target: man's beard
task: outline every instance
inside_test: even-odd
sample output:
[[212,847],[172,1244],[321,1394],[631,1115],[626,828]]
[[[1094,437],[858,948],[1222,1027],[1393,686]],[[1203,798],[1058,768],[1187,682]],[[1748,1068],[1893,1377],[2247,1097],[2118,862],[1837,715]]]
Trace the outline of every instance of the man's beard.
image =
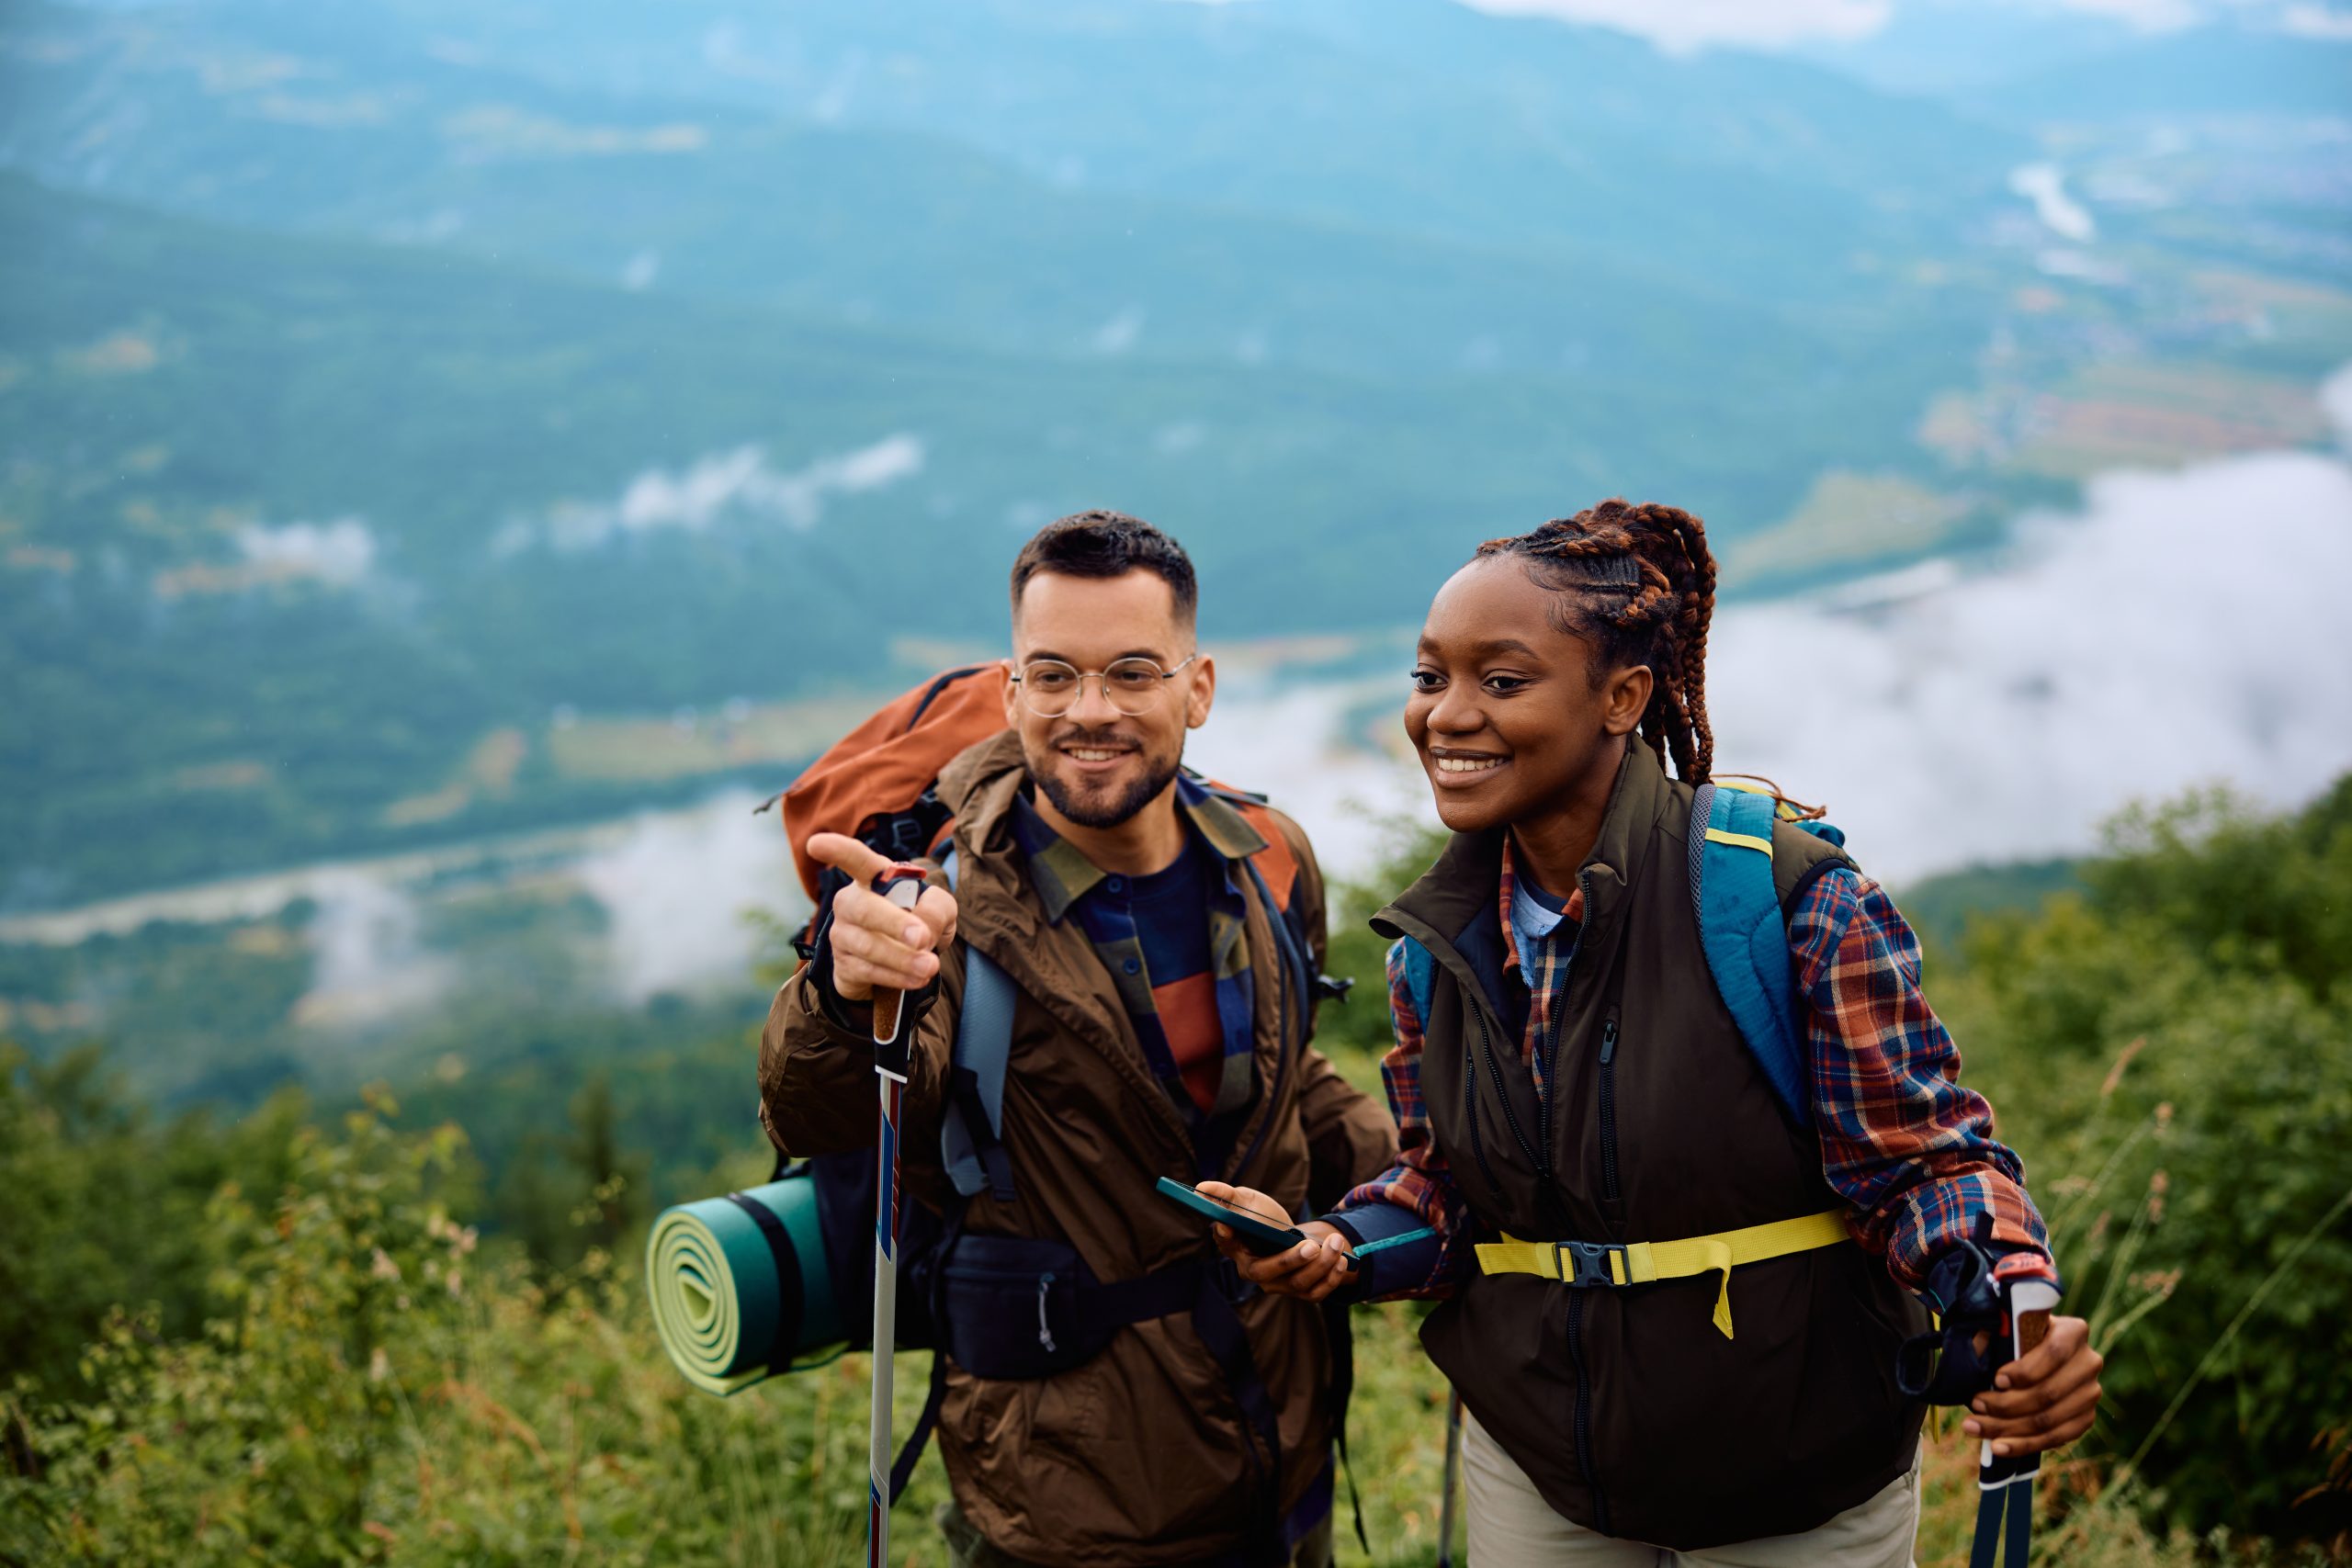
[[1181,753],[1167,760],[1163,766],[1152,766],[1147,758],[1147,773],[1114,795],[1077,795],[1054,771],[1031,765],[1030,773],[1057,812],[1069,821],[1080,827],[1094,829],[1113,829],[1129,820],[1169,786],[1180,771]]

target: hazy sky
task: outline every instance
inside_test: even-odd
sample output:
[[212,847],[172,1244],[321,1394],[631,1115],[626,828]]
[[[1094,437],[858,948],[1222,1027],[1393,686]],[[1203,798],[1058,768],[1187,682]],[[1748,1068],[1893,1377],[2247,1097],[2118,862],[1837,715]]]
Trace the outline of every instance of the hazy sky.
[[2064,11],[2110,18],[2143,32],[2170,31],[2224,16],[2245,17],[2284,30],[2313,36],[2352,37],[2352,9],[2323,0],[1464,0],[1480,9],[1506,13],[1555,15],[1568,19],[1604,24],[1650,38],[1672,49],[1727,43],[1767,49],[1811,40],[1861,39],[1881,31],[1901,12],[2005,9]]

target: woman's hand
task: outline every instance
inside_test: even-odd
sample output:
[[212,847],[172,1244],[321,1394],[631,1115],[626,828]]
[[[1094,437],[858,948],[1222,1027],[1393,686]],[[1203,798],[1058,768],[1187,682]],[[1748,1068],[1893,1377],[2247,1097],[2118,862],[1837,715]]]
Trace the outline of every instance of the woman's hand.
[[1998,1370],[1995,1389],[1974,1398],[1962,1429],[1971,1438],[1991,1438],[1996,1455],[2021,1455],[2056,1449],[2085,1434],[2092,1425],[2101,1391],[2098,1379],[2104,1359],[2089,1345],[2086,1321],[2080,1317],[2052,1316],[2048,1337],[2033,1351]]
[[[1312,1302],[1323,1300],[1348,1279],[1352,1269],[1351,1244],[1344,1234],[1323,1221],[1307,1221],[1297,1226],[1308,1238],[1281,1254],[1264,1258],[1244,1247],[1227,1225],[1213,1224],[1211,1233],[1220,1252],[1234,1264],[1242,1277],[1266,1291]],[[1263,1192],[1214,1181],[1199,1181],[1196,1191],[1263,1217],[1271,1224],[1286,1227],[1293,1223],[1278,1203]]]

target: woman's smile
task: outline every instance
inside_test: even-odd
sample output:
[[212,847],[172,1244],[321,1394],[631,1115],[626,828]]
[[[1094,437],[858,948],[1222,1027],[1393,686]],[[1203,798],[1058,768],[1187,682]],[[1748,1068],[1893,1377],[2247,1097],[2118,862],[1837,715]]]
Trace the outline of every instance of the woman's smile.
[[1484,783],[1511,760],[1505,754],[1464,751],[1431,746],[1430,751],[1435,783],[1442,788],[1463,788]]

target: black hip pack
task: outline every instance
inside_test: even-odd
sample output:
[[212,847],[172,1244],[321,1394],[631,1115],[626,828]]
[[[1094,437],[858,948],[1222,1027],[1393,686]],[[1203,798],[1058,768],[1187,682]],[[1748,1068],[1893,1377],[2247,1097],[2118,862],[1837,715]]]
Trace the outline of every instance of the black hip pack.
[[1205,1292],[1229,1304],[1243,1290],[1222,1258],[1186,1258],[1153,1273],[1104,1285],[1067,1241],[1042,1241],[1025,1236],[977,1236],[967,1231],[953,1240],[936,1278],[936,1314],[950,1359],[977,1378],[1053,1378],[1097,1358],[1124,1327],[1182,1312],[1196,1312]]
[[1048,1377],[1075,1369],[1102,1352],[1128,1325],[1195,1309],[1204,1285],[1218,1286],[1221,1266],[1195,1257],[1135,1280],[1105,1285],[1095,1279],[1074,1247],[1062,1241],[965,1233],[953,1237],[934,1278],[935,1314],[949,1359],[973,1375],[989,1380],[1026,1380]]
[[[1280,1546],[1274,1506],[1280,1479],[1281,1450],[1277,1410],[1255,1363],[1237,1306],[1254,1292],[1220,1257],[1198,1253],[1136,1279],[1104,1283],[1096,1279],[1073,1247],[1057,1240],[973,1234],[952,1228],[932,1282],[933,1320],[940,1328],[944,1353],[934,1357],[932,1386],[922,1417],[892,1469],[892,1496],[899,1495],[937,1418],[950,1361],[973,1376],[991,1380],[1035,1380],[1072,1371],[1102,1353],[1124,1327],[1187,1312],[1196,1334],[1217,1362],[1242,1417],[1258,1441],[1251,1447],[1254,1560]],[[1334,1342],[1335,1361],[1348,1362],[1344,1337]],[[1344,1424],[1345,1372],[1340,1395]]]

